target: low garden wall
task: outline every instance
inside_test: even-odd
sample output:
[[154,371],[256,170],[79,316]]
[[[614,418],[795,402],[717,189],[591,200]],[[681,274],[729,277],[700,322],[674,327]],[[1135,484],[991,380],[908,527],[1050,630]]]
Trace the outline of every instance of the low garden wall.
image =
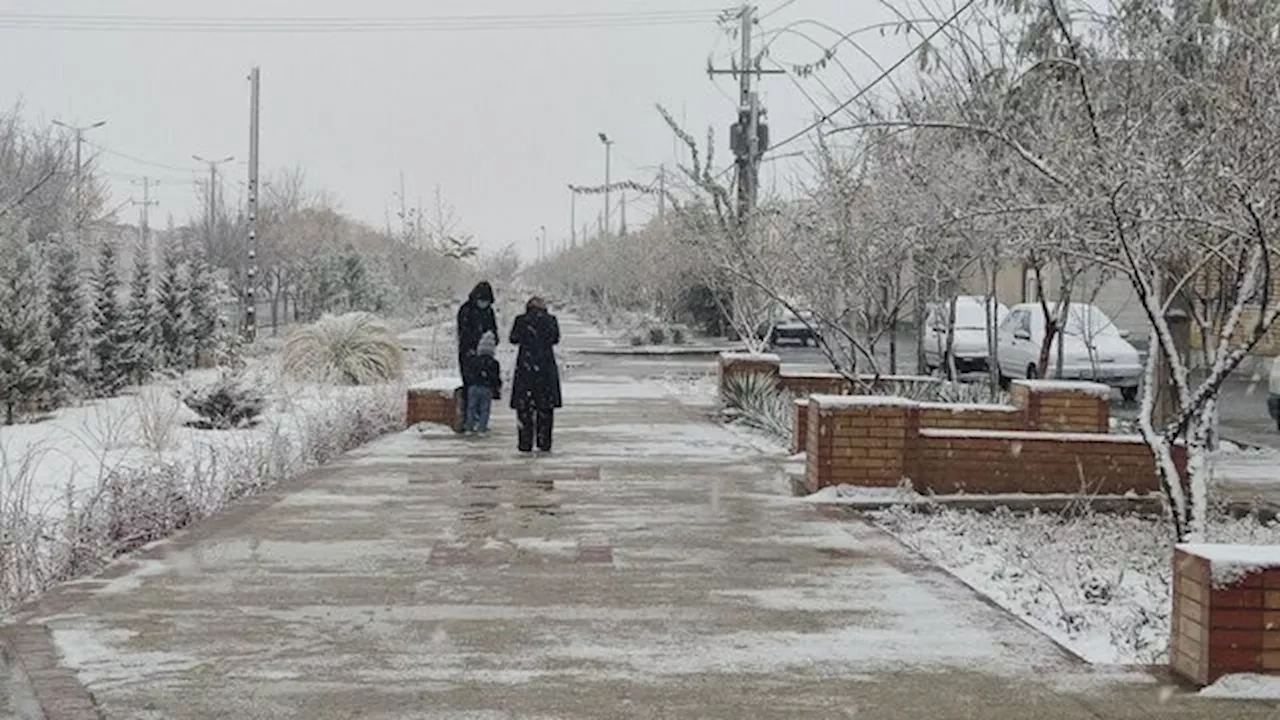
[[[719,366],[721,398],[728,398],[727,385],[733,377],[757,375],[773,378],[780,390],[797,396],[820,395],[850,395],[855,391],[854,384],[845,376],[835,373],[799,373],[782,371],[780,357],[773,354],[721,353]],[[858,376],[865,389],[877,391],[889,391],[905,385],[935,385],[941,383],[941,379],[928,376],[896,375],[867,375]]]
[[411,427],[420,423],[429,423],[443,425],[460,432],[462,424],[461,381],[453,378],[442,378],[408,388],[406,403],[406,426]]
[[1180,545],[1175,548],[1173,575],[1173,600],[1169,662],[1176,673],[1199,685],[1209,685],[1225,675],[1241,673],[1280,674],[1280,548],[1273,546],[1207,545]]
[[804,402],[805,420],[798,424],[793,448],[807,452],[806,487],[811,493],[829,485],[894,486],[909,478],[915,490],[924,494],[1065,493],[1123,494],[1129,492],[1148,493],[1160,490],[1152,453],[1139,437],[1107,434],[1109,422],[1108,387],[1087,383],[1016,382],[1013,405],[971,405],[922,403],[895,397],[814,395]]

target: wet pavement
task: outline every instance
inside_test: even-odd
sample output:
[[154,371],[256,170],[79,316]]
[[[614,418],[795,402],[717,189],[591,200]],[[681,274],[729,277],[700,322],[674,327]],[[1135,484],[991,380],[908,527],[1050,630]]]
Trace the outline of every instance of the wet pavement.
[[780,457],[760,453],[750,441],[706,420],[709,409],[673,399],[649,378],[670,371],[662,365],[575,358],[571,350],[605,342],[569,317],[563,319],[569,365],[554,455],[528,458],[515,452],[512,415],[495,407],[495,436],[480,441],[412,430],[377,441],[308,476],[241,505],[113,567],[104,576],[54,590],[18,619],[49,624],[59,651],[113,719],[165,720],[206,719],[759,718],[1272,718],[1268,704],[1206,702],[1142,671],[1088,668],[1051,642],[870,526],[789,498]]

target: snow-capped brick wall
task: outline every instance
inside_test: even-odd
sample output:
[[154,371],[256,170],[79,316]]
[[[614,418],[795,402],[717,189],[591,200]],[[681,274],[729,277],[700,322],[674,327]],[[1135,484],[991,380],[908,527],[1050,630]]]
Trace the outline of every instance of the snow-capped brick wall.
[[1107,432],[1110,418],[1110,399],[1111,389],[1105,385],[1087,382],[1017,380],[1013,384],[1012,391],[1014,405],[1022,409],[1027,417],[1024,429],[1051,432]]
[[[1149,493],[1160,489],[1151,452],[1139,437],[1110,435],[1098,427],[1098,414],[1080,416],[1080,431],[1068,433],[1035,431],[1037,419],[1021,407],[923,404],[895,397],[814,395],[808,399],[802,446],[807,453],[806,487],[811,493],[830,485],[893,487],[907,477],[917,492],[942,494],[967,493],[1078,493],[1102,494]],[[1047,391],[1030,393],[1034,396],[1052,394]]]
[[458,396],[461,382],[452,380],[448,382],[437,382],[411,387],[407,391],[406,422],[407,426],[411,427],[423,422],[444,425],[458,430],[461,426],[461,404]]
[[921,430],[918,436],[907,471],[917,490],[943,494],[972,493],[990,494],[999,493],[1084,493],[1090,495],[1123,495],[1131,492],[1146,494],[1158,492],[1160,487],[1152,453],[1140,437],[1109,435],[1098,433],[1050,433],[1031,431],[983,430]]
[[738,376],[763,375],[778,378],[780,374],[781,364],[780,358],[776,355],[770,354],[734,353],[722,353],[719,360],[720,390],[720,398],[726,398],[728,382],[732,378]]
[[1176,673],[1199,685],[1209,685],[1225,675],[1241,673],[1280,674],[1280,546],[1204,545],[1177,545],[1174,553],[1170,664]]
[[[800,396],[817,394],[830,395],[848,395],[854,392],[853,383],[842,375],[835,373],[808,373],[786,372],[782,370],[780,356],[764,353],[721,353],[719,363],[721,397],[726,398],[725,390],[729,378],[738,375],[762,375],[774,378],[781,390]],[[889,391],[906,384],[936,384],[943,381],[939,378],[927,376],[863,375],[858,379],[879,391]]]

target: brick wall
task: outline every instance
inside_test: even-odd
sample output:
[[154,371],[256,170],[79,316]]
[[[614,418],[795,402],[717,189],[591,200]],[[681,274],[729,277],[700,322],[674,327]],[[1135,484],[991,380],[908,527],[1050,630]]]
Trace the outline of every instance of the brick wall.
[[1213,560],[1203,555],[1206,548],[1211,554],[1213,546],[1179,546],[1174,552],[1172,613],[1169,663],[1176,673],[1199,685],[1209,685],[1226,674],[1241,673],[1280,674],[1280,569],[1258,569],[1248,572],[1227,587],[1213,587]]
[[726,353],[721,353],[719,361],[719,388],[721,400],[728,398],[727,387],[731,378],[736,377],[754,375],[764,375],[777,379],[780,374],[781,362],[779,356],[767,354]]
[[1012,392],[1014,406],[1022,408],[1025,414],[1024,429],[1051,432],[1108,432],[1110,416],[1110,388],[1096,383],[1020,380],[1013,383]]
[[[786,372],[782,370],[780,357],[772,354],[722,353],[719,362],[721,398],[725,397],[726,383],[730,377],[745,375],[762,375],[773,377],[778,383],[780,389],[798,396],[817,394],[832,395],[848,395],[854,393],[853,383],[839,373],[808,373]],[[859,380],[877,392],[890,392],[897,386],[904,384],[934,384],[942,382],[939,378],[926,376],[862,375]]]
[[1160,491],[1151,451],[1138,437],[1097,434],[1056,434],[1035,432],[992,430],[922,430],[914,447],[907,474],[919,490],[942,494],[972,493],[1076,493],[1118,495],[1131,491],[1150,493]]
[[459,397],[461,390],[450,390],[415,388],[410,388],[407,393],[406,426],[411,426],[424,422],[443,425],[454,428],[456,432],[461,430],[462,421]]
[[[953,406],[918,403],[893,397],[817,395],[807,400],[807,417],[794,444],[809,452],[806,484],[810,492],[831,485],[895,486],[908,477],[918,492],[942,494],[967,493],[1062,493],[1123,494],[1130,491],[1148,493],[1160,490],[1153,455],[1138,437],[1109,435],[1098,430],[1098,411],[1078,419],[1083,431],[1068,433],[1027,430],[1029,421],[1041,422],[1025,408],[998,406]],[[1032,387],[1027,397],[1054,393]],[[1175,459],[1184,467],[1186,459],[1180,452]]]
[[[1029,381],[1015,381],[1013,388],[1013,405],[977,404],[918,403],[919,427],[923,429],[1020,430],[1077,433],[1105,433],[1109,431],[1110,411],[1107,388],[1089,383],[1056,383]],[[808,431],[808,425],[796,422],[792,443],[793,448],[804,447],[803,434]],[[832,395],[843,395],[847,393],[824,393]]]
[[807,433],[809,406],[808,401],[804,399],[799,399],[794,402],[795,411],[794,430],[792,438],[791,451],[794,454],[806,451],[804,444]]

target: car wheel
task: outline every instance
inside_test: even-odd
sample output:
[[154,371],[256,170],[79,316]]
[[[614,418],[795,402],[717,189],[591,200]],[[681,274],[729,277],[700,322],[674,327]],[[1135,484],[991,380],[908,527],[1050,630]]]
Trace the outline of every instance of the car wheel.
[[1034,364],[1029,365],[1026,371],[1026,379],[1034,380],[1039,378],[1038,370]]
[[1138,391],[1138,387],[1125,387],[1121,389],[1121,396],[1124,402],[1130,403],[1135,401],[1137,399]]

